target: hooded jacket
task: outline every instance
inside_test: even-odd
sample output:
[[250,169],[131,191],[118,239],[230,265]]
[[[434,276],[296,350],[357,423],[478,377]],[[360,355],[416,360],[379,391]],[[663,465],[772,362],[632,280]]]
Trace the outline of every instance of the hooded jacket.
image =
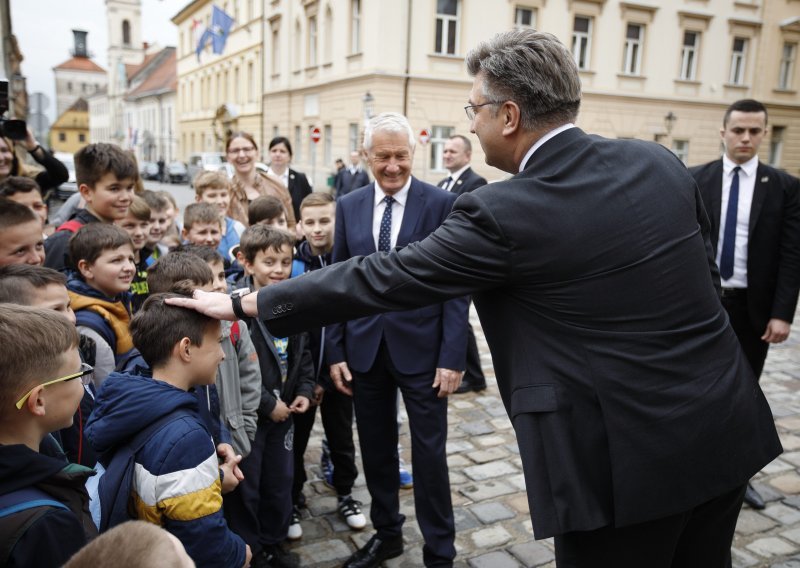
[[[93,470],[79,465],[68,463],[53,437],[46,437],[38,453],[22,444],[0,445],[0,495],[31,487],[38,489],[67,506],[69,510],[50,508],[33,523],[18,539],[5,566],[46,568],[61,566],[90,539],[97,533],[88,511],[88,497],[84,485],[87,478],[94,474]],[[14,515],[10,515],[6,520],[14,524]],[[0,542],[1,550],[7,542]]]
[[[197,566],[218,567],[239,567],[245,563],[245,544],[241,538],[230,531],[223,516],[221,486],[215,445],[199,414],[194,418],[181,418],[169,423],[140,450],[135,459],[134,485],[131,491],[131,504],[138,518],[162,526],[180,540]],[[86,428],[87,437],[101,460],[108,459],[115,449],[153,422],[178,409],[186,409],[194,413],[199,412],[195,395],[150,377],[115,372],[109,376],[98,391],[95,407]]]

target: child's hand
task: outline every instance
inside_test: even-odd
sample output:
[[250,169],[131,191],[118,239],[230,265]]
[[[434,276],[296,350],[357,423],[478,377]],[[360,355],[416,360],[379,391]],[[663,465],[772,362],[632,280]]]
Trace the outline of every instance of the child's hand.
[[303,396],[297,396],[291,404],[290,409],[293,413],[301,414],[306,412],[311,406],[311,401],[307,397]]
[[217,445],[216,451],[218,456],[222,461],[224,463],[229,463],[233,464],[232,470],[233,474],[239,482],[243,480],[244,476],[238,465],[243,458],[241,455],[237,455],[231,445],[227,443],[222,443]]
[[[236,456],[233,461],[223,463],[218,467],[223,471],[222,488],[221,490],[224,495],[234,490],[238,485],[240,481],[239,477],[236,475],[235,470],[238,470],[238,464],[241,460],[243,456]],[[241,471],[239,471],[239,476],[242,476]]]
[[276,404],[275,408],[273,410],[270,414],[270,417],[273,422],[282,422],[289,418],[291,414],[291,410],[286,404],[285,402],[279,399]]

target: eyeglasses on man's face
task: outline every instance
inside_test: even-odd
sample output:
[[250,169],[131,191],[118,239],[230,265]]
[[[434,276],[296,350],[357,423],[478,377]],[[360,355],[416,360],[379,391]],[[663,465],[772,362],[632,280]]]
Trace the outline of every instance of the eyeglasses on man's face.
[[477,113],[477,109],[484,106],[496,104],[502,104],[502,101],[490,101],[484,103],[472,105],[468,105],[464,107],[467,116],[470,121],[474,120]]
[[21,409],[25,402],[36,388],[40,387],[45,387],[57,383],[80,378],[83,385],[87,385],[91,380],[91,375],[94,370],[92,366],[85,363],[81,363],[80,371],[36,385],[30,390],[20,399],[16,403],[17,409]]

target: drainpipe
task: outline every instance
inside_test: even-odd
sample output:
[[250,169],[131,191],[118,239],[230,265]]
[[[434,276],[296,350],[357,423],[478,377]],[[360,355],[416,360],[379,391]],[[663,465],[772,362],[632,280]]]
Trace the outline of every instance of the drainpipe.
[[411,46],[412,14],[412,8],[413,0],[408,0],[407,9],[407,20],[406,43],[406,59],[404,83],[403,94],[403,115],[408,116],[408,95],[410,80],[410,68]]

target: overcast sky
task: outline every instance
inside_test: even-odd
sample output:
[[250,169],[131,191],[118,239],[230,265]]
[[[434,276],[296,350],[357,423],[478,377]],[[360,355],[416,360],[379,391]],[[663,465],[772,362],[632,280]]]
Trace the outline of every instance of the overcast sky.
[[[73,43],[72,29],[82,29],[89,32],[87,38],[88,48],[93,60],[104,69],[109,69],[107,54],[108,32],[105,0],[11,0],[11,13],[12,29],[18,40],[24,59],[22,63],[22,73],[26,76],[28,93],[43,92],[48,97],[50,104],[46,112],[52,124],[55,111],[55,82],[52,68],[69,59]],[[191,0],[142,0],[142,40],[164,46],[177,46],[177,29],[170,20]]]

